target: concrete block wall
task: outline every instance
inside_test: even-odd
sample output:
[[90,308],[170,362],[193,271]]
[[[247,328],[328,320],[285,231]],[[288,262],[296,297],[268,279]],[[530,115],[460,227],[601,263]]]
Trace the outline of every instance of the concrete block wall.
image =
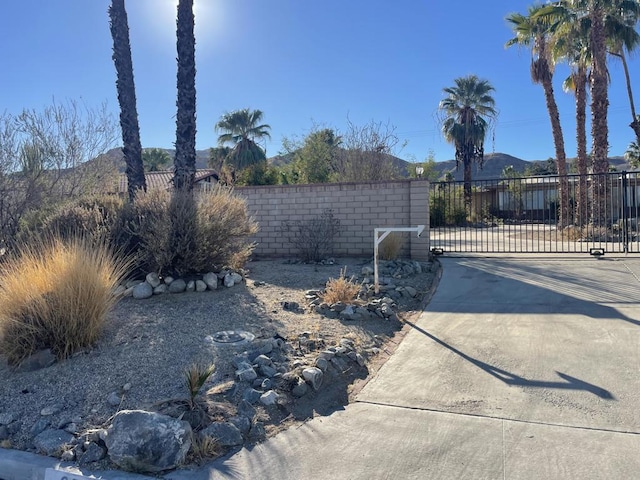
[[257,244],[254,254],[258,257],[294,257],[298,254],[281,230],[286,222],[306,221],[318,216],[326,209],[332,210],[334,217],[340,220],[339,233],[335,240],[334,256],[373,256],[374,228],[387,227],[403,227],[425,225],[425,231],[419,239],[413,234],[404,234],[402,257],[423,260],[429,257],[429,214],[428,209],[429,185],[427,180],[400,180],[383,182],[238,187],[234,190],[246,199],[249,212],[258,222],[260,229],[254,240]]

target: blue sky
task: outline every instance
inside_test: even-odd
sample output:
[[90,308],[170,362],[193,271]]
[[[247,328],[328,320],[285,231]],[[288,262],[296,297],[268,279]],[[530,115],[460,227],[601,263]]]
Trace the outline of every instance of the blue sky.
[[[357,125],[373,120],[393,124],[401,141],[408,143],[398,153],[399,157],[422,161],[431,149],[438,161],[454,158],[454,149],[441,138],[436,115],[443,88],[452,84],[455,77],[474,74],[487,79],[496,87],[495,98],[500,114],[495,130],[495,140],[488,139],[485,150],[508,153],[527,160],[544,159],[555,155],[542,88],[529,80],[529,51],[503,48],[511,33],[504,19],[509,12],[524,12],[531,2],[520,0],[462,1],[428,0],[326,0],[319,2],[300,0],[194,0],[196,20],[198,150],[216,145],[217,137],[213,127],[224,112],[245,107],[263,110],[273,138],[266,146],[269,157],[281,150],[282,137],[303,137],[314,123],[344,129],[348,118]],[[24,108],[42,108],[55,100],[80,99],[92,107],[105,102],[116,117],[118,110],[107,13],[109,0],[23,0],[4,3],[0,26],[3,47],[0,51],[0,111],[18,113]],[[144,147],[171,147],[175,139],[175,0],[127,0],[142,142]],[[633,136],[628,125],[631,121],[621,65],[612,62],[609,118],[611,155],[622,155]],[[568,156],[576,156],[573,96],[562,92],[561,82],[569,72],[563,65],[556,70],[555,83]],[[630,61],[631,79],[640,86],[640,62]]]

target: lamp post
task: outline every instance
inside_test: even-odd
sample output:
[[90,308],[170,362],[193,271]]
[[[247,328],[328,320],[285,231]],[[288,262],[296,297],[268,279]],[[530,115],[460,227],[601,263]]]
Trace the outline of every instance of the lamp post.
[[417,166],[416,169],[416,174],[418,178],[422,178],[421,177],[424,172],[424,167],[420,166]]

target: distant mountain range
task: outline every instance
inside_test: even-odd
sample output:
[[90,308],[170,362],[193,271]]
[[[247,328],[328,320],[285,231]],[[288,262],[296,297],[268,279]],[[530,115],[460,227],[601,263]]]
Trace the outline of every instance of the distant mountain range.
[[[516,172],[523,173],[530,167],[537,163],[544,164],[546,160],[527,161],[505,153],[490,153],[485,155],[484,167],[480,170],[477,165],[473,165],[473,178],[478,180],[495,179],[500,177],[505,167],[512,166]],[[455,180],[463,180],[463,168],[456,169],[456,160],[448,160],[435,163],[436,169],[441,179],[450,172]],[[108,151],[105,155],[115,162],[119,171],[124,172],[125,166],[121,148],[116,148]],[[623,157],[609,157],[609,164],[619,171],[629,171],[634,170]],[[389,154],[389,159],[396,165],[402,176],[408,176],[411,163]],[[209,149],[196,151],[196,168],[201,169],[208,168]],[[271,164],[281,166],[290,163],[293,157],[291,154],[274,156],[268,159]],[[163,149],[173,158],[176,150],[170,149]]]

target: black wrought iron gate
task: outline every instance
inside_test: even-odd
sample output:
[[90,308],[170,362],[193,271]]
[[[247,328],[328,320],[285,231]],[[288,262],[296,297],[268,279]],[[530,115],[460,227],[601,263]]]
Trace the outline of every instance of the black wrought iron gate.
[[640,237],[638,229],[640,206],[640,173],[617,172],[608,174],[529,177],[475,181],[465,186],[464,182],[433,182],[430,188],[430,246],[436,253],[457,252],[504,253],[571,253],[640,252]]

